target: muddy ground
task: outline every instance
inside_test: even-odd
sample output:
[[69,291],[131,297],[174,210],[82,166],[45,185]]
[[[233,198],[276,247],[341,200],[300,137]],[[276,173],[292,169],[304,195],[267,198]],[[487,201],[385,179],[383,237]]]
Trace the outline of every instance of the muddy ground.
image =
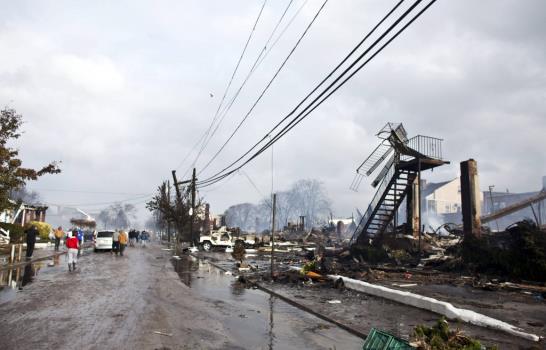
[[81,258],[77,272],[69,273],[64,255],[55,260],[28,265],[11,273],[4,271],[12,280],[0,290],[0,343],[2,349],[237,349],[357,349],[362,346],[363,340],[260,291],[233,287],[232,279],[205,263],[197,264],[196,270],[179,268],[178,274],[174,271],[170,253],[157,244],[145,248],[128,248],[126,256],[120,257],[105,253],[86,252]]
[[[379,298],[348,290],[333,289],[332,284],[308,283],[298,282],[272,283],[263,281],[264,286],[320,313],[325,314],[364,333],[368,333],[372,327],[380,328],[400,337],[407,339],[417,324],[431,325],[440,317],[436,314]],[[390,287],[429,296],[453,303],[455,306],[470,309],[502,320],[518,326],[529,332],[545,336],[546,310],[546,302],[538,295],[526,292],[496,291],[489,291],[464,285],[426,283],[406,274],[391,274],[386,273],[380,281],[373,282]],[[451,322],[453,327],[459,327],[467,334],[478,339],[483,343],[489,345],[498,345],[499,349],[517,349],[546,348],[544,342],[539,344],[508,335],[502,332],[462,323]],[[234,263],[229,254],[221,253],[199,253],[203,258],[209,259],[222,268],[233,269]],[[265,254],[250,254],[249,262],[260,267],[264,272],[268,263]],[[417,284],[410,287],[397,287],[396,284],[400,285]],[[279,270],[285,270],[287,266],[283,264],[278,266]],[[279,261],[290,261],[287,257],[279,257]],[[330,304],[334,300],[340,300],[340,304]]]

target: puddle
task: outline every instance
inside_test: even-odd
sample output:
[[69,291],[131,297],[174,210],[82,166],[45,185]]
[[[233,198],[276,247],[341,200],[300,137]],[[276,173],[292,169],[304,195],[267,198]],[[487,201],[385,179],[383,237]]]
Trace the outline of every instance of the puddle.
[[59,265],[60,256],[56,256],[51,260],[47,260],[26,264],[13,269],[0,270],[0,304],[14,299],[17,295],[17,293],[22,291],[33,283],[38,276],[50,269]]
[[184,257],[179,260],[173,260],[173,264],[182,282],[192,289],[196,294],[210,300],[218,312],[218,317],[228,332],[234,345],[241,348],[266,349],[306,348],[315,349],[357,349],[362,347],[363,340],[341,329],[334,325],[320,319],[260,290],[247,289],[236,283],[233,276],[227,276],[220,270],[204,261],[191,257]]

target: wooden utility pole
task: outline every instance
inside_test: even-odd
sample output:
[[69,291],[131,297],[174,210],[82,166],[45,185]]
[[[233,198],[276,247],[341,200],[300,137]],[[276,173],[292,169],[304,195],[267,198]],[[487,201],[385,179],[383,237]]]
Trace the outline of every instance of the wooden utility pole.
[[172,170],[172,175],[174,183],[177,199],[181,199],[181,195],[179,187],[179,183],[176,176],[176,170]]
[[[179,214],[179,209],[182,203],[181,193],[179,187],[179,183],[176,176],[176,170],[172,170],[172,175],[175,189],[176,193],[175,208],[175,214],[176,212],[178,216]],[[182,232],[180,232],[180,226],[179,228],[177,224],[177,230],[176,251],[178,255],[180,253],[179,249],[181,241]]]
[[271,277],[273,280],[274,268],[274,233],[275,229],[276,209],[276,194],[273,194],[272,203],[272,226],[270,239],[271,245]]
[[172,171],[173,179],[175,182],[175,186],[177,194],[177,203],[182,206],[182,198],[180,190],[178,185],[190,183],[191,189],[191,211],[190,216],[191,214],[190,229],[190,239],[193,245],[197,245],[198,243],[195,238],[193,233],[194,229],[193,228],[195,215],[194,213],[195,209],[196,191],[196,180],[197,182],[196,174],[196,170],[194,167],[193,170],[192,179],[180,182],[179,183],[176,177],[176,171],[174,170]]
[[195,212],[196,180],[196,170],[194,167],[193,170],[191,184],[191,208],[192,212],[191,212],[190,233],[191,239],[194,246],[198,246],[198,243],[195,238],[194,233],[194,224]]
[[422,234],[421,228],[422,224],[422,206],[421,195],[422,191],[421,176],[421,158],[418,158],[418,171],[417,178],[418,188],[417,193],[413,194],[418,196],[418,214],[419,242],[419,256],[423,255],[422,254],[421,236]]
[[[167,218],[167,233],[168,243],[170,243],[171,239],[171,232],[170,221],[168,217]],[[171,182],[167,181],[167,191],[166,195],[167,197],[167,202],[169,208],[170,206],[170,183]]]

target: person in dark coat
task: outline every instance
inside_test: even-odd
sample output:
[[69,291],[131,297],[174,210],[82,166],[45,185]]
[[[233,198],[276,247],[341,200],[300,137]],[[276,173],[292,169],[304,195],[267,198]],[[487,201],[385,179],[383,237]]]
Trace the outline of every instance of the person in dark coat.
[[38,230],[36,226],[37,225],[32,225],[25,231],[26,237],[26,242],[27,246],[26,253],[26,258],[29,259],[32,257],[36,240],[36,236],[38,235]]

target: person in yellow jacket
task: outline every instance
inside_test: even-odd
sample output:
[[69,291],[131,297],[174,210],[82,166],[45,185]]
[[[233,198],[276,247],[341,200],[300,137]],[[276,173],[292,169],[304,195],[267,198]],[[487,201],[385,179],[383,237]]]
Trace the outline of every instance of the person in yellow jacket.
[[119,243],[120,255],[123,256],[123,253],[128,242],[128,236],[126,232],[122,230],[120,230],[119,239]]
[[60,226],[54,231],[55,245],[55,251],[59,251],[60,242],[62,237],[64,237],[65,233],[63,231],[61,226]]

